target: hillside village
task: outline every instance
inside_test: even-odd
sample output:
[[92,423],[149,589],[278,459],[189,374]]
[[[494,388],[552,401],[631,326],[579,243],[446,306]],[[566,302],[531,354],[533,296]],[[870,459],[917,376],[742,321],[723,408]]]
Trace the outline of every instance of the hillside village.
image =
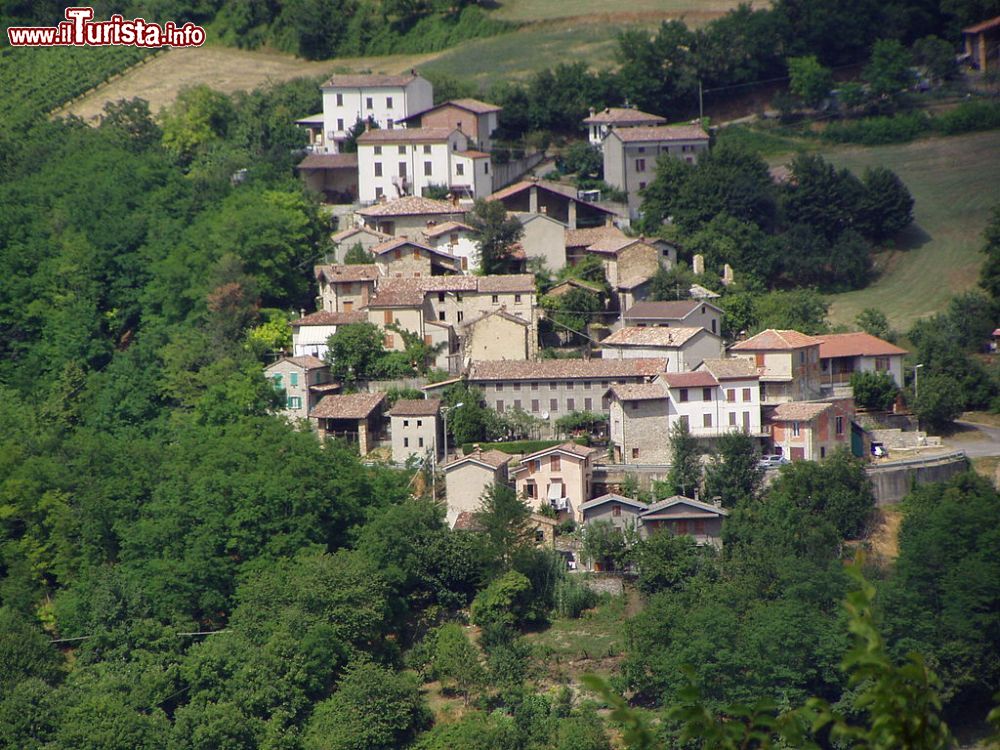
[[[595,520],[628,518],[642,530],[659,526],[718,545],[725,510],[691,486],[689,493],[649,505],[621,494],[623,485],[646,489],[667,475],[671,462],[671,437],[678,428],[696,438],[707,460],[720,436],[739,430],[753,438],[768,470],[796,460],[818,461],[840,450],[871,460],[873,436],[857,419],[849,381],[854,372],[886,373],[902,386],[905,350],[865,332],[811,336],[792,330],[768,330],[733,341],[723,339],[723,314],[712,291],[694,285],[682,300],[647,300],[653,276],[674,267],[682,250],[676,243],[629,234],[645,182],[661,153],[691,163],[709,147],[709,135],[696,124],[668,126],[662,118],[633,109],[609,108],[584,119],[589,141],[602,151],[609,182],[627,195],[625,204],[600,203],[566,185],[519,174],[495,191],[490,139],[503,113],[499,107],[473,99],[434,105],[431,84],[415,72],[401,76],[334,76],[323,85],[324,113],[297,121],[309,131],[310,152],[297,168],[305,183],[337,205],[343,228],[334,234],[330,262],[315,266],[316,309],[291,322],[291,350],[266,367],[265,374],[286,395],[285,415],[324,436],[346,439],[364,456],[381,456],[398,465],[425,463],[443,476],[449,526],[469,524],[483,494],[495,483],[510,484],[530,505],[541,528],[569,521],[568,528]],[[405,331],[428,346],[439,379],[418,386],[423,398],[390,399],[385,391],[406,383],[338,383],[331,373],[328,341],[346,327],[366,323],[379,327],[386,351],[406,351]],[[603,309],[590,319],[587,351],[572,358],[548,358],[538,328],[546,316],[531,269],[536,262],[556,272],[590,259],[600,263],[609,292]],[[523,414],[530,426],[524,436],[547,444],[522,454],[448,442],[447,416],[463,404],[446,404],[441,395],[459,383],[496,414]],[[482,275],[478,235],[468,221],[476,199],[498,204],[523,230],[508,260],[511,273]],[[573,432],[583,440],[560,442],[559,418],[598,419],[595,429]],[[549,297],[588,283],[571,277],[548,290]],[[356,153],[344,153],[351,123],[359,123]],[[363,250],[365,262],[344,263],[353,247]],[[727,265],[722,283],[732,283],[734,271]],[[447,191],[442,200],[427,196],[435,188]]]

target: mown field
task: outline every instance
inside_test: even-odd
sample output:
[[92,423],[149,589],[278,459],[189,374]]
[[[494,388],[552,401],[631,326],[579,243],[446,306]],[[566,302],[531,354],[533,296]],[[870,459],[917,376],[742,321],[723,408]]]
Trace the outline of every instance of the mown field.
[[[683,16],[690,24],[697,25],[737,7],[740,3],[729,0],[632,0],[626,3],[603,0],[501,0],[495,16],[504,20],[524,22],[584,16],[612,16],[621,21],[624,15],[636,18],[669,15],[677,17]],[[767,3],[756,2],[750,4],[760,8]]]
[[894,170],[908,186],[915,199],[915,223],[904,235],[901,249],[881,254],[876,260],[881,276],[866,289],[829,296],[831,322],[849,324],[864,307],[876,307],[883,310],[897,329],[905,330],[918,318],[943,310],[952,296],[976,285],[981,264],[982,232],[988,220],[991,207],[1000,202],[997,176],[1000,172],[1000,131],[952,137],[923,139],[909,144],[874,147],[849,147],[825,149],[821,152],[836,165],[847,167],[860,174],[866,167],[880,165]]

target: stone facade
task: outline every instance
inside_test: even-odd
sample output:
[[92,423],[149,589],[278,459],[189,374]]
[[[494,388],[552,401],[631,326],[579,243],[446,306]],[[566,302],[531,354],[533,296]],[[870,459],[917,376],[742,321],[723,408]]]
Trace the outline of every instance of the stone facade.
[[321,395],[311,387],[330,383],[332,379],[329,369],[323,361],[314,356],[296,356],[281,358],[264,369],[265,377],[273,383],[275,388],[283,390],[285,397],[285,406],[281,413],[289,419],[306,419]]

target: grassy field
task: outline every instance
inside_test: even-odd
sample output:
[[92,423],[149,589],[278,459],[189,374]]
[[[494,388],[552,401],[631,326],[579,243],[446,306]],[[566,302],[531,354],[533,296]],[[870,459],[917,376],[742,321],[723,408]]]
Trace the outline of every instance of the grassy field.
[[859,174],[868,166],[882,165],[894,170],[908,186],[915,199],[915,224],[906,232],[904,249],[880,254],[876,263],[881,276],[866,289],[829,296],[832,323],[850,324],[862,309],[875,306],[885,312],[894,327],[904,331],[918,318],[943,310],[952,296],[975,286],[983,259],[981,252],[982,234],[992,206],[1000,201],[997,178],[1000,173],[1000,131],[953,137],[926,139],[903,145],[823,149],[824,156],[839,166],[845,166]]
[[[496,15],[503,20],[526,22],[584,16],[612,16],[620,22],[627,15],[633,20],[669,17],[683,17],[692,25],[697,25],[720,15],[738,6],[739,2],[731,0],[701,0],[697,3],[690,0],[632,0],[628,3],[610,3],[605,0],[500,0]],[[758,8],[763,3],[757,2]]]

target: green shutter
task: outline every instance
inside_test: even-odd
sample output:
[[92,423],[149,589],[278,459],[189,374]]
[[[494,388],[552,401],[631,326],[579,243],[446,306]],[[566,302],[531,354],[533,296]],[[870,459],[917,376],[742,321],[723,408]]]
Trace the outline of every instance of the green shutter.
[[298,384],[298,373],[291,373],[290,376],[290,385],[293,386],[297,386]]

